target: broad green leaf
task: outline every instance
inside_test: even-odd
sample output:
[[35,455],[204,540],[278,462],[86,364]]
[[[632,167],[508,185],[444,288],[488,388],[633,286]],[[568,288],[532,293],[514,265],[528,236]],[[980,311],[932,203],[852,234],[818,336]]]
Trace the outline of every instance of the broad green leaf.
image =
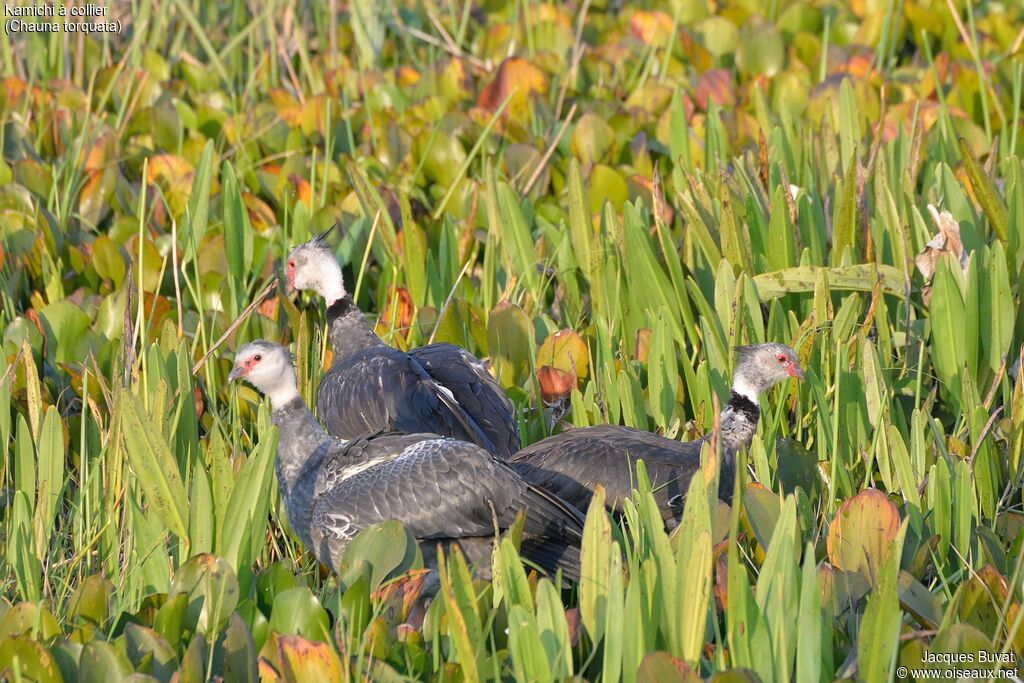
[[117,405],[123,427],[122,432],[126,452],[133,471],[145,494],[148,502],[157,513],[165,526],[180,538],[187,538],[187,499],[178,466],[166,442],[136,396],[123,389],[119,392]]

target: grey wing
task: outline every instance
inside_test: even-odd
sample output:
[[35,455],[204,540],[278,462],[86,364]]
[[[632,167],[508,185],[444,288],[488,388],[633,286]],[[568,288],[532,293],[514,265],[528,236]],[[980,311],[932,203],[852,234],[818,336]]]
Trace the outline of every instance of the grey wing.
[[440,343],[411,349],[408,353],[421,363],[429,375],[452,392],[458,403],[488,437],[495,447],[492,452],[506,460],[521,448],[518,423],[516,419],[512,402],[480,360],[462,348],[446,343]]
[[318,473],[313,495],[314,502],[324,493],[333,489],[356,468],[368,469],[401,456],[405,449],[421,441],[442,438],[438,435],[430,433],[407,434],[393,431],[380,431],[361,435],[350,441],[335,440],[330,450],[324,457]]
[[318,413],[330,433],[341,438],[353,438],[361,434],[381,430],[392,430],[410,433],[429,432],[486,445],[490,442],[450,396],[440,389],[417,361],[406,354],[381,346],[368,353],[363,353],[338,360],[322,378],[318,387]]
[[312,537],[318,557],[336,560],[349,540],[367,525],[391,519],[399,520],[414,537],[421,540],[489,538],[511,526],[520,510],[525,511],[524,556],[534,555],[543,568],[552,570],[565,564],[566,572],[578,571],[578,554],[565,553],[566,546],[578,546],[582,532],[582,516],[573,508],[524,482],[516,473],[473,444],[427,435],[380,435],[366,440],[366,463],[374,459],[374,452],[392,453],[401,448],[401,454],[351,475],[337,479],[333,487],[322,492],[313,504]]
[[516,454],[510,464],[524,479],[556,495],[583,511],[588,509],[596,484],[605,486],[609,505],[614,508],[636,488],[636,463],[643,460],[662,516],[667,522],[679,516],[690,479],[700,467],[700,442],[682,443],[650,433],[614,425],[598,425],[570,430],[535,443]]

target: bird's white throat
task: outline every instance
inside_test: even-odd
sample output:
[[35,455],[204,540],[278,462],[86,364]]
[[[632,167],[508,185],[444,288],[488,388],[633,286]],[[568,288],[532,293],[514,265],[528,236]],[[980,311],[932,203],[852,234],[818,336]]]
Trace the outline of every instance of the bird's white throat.
[[345,296],[346,292],[344,286],[342,272],[340,266],[334,258],[324,261],[321,273],[318,279],[316,288],[318,292],[325,300],[328,307]]
[[266,395],[270,399],[272,409],[278,409],[282,408],[286,405],[299,397],[297,386],[294,374],[290,374],[281,378],[279,382],[273,387],[266,391]]
[[744,377],[740,376],[735,378],[732,387],[732,391],[748,399],[756,405],[759,401],[759,391]]

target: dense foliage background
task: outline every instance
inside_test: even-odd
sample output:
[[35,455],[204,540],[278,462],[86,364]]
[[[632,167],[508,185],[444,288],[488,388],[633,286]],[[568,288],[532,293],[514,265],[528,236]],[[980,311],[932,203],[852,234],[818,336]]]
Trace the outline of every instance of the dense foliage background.
[[[1021,494],[1024,411],[1022,274],[1024,270],[1024,7],[1013,1],[923,0],[652,2],[493,0],[224,3],[162,0],[111,3],[123,33],[0,35],[2,150],[0,165],[0,673],[13,680],[203,679],[316,681],[348,678],[690,680],[719,673],[717,680],[885,680],[932,653],[989,653],[1011,672],[1024,654],[1024,515]],[[588,515],[583,584],[569,592],[525,570],[509,537],[498,546],[494,582],[473,581],[460,557],[450,557],[436,598],[425,611],[416,574],[389,581],[420,561],[402,530],[389,524],[361,536],[339,578],[322,570],[288,532],[273,476],[275,438],[266,407],[250,388],[226,384],[232,349],[257,336],[292,343],[306,400],[328,358],[319,301],[293,301],[272,290],[288,247],[337,222],[348,288],[394,346],[450,340],[487,359],[519,409],[527,443],[546,435],[555,420],[622,423],[688,440],[709,430],[728,387],[734,345],[771,339],[794,345],[809,376],[769,395],[733,508],[717,502],[713,456],[690,490],[685,523],[669,538],[644,491],[613,521],[597,507]]]

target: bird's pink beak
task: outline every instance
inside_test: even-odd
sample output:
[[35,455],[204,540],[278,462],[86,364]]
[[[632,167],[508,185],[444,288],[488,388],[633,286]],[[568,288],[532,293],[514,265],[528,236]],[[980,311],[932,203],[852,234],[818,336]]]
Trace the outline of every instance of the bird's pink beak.
[[802,369],[796,362],[788,362],[785,367],[786,371],[789,376],[794,377],[800,380],[805,380],[806,378],[805,372]]

